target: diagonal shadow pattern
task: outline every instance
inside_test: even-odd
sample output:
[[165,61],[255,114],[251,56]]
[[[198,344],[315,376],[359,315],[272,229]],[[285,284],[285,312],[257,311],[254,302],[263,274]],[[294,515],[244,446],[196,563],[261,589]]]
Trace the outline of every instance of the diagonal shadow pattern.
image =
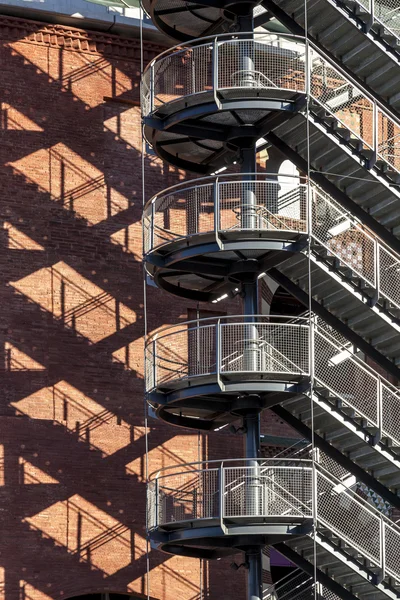
[[[0,87],[10,115],[3,115],[0,154],[0,220],[32,242],[10,244],[10,235],[2,235],[1,288],[0,333],[4,368],[0,368],[4,391],[0,406],[0,448],[2,453],[0,494],[1,564],[5,571],[5,600],[19,599],[21,581],[33,586],[37,598],[57,598],[100,589],[145,592],[144,576],[147,558],[144,552],[145,492],[144,480],[143,389],[141,358],[144,327],[140,255],[141,239],[133,237],[133,253],[110,237],[140,224],[141,211],[140,150],[140,114],[130,103],[103,102],[103,96],[135,103],[138,97],[138,65],[135,61],[107,59],[98,55],[77,66],[68,50],[50,48],[18,37],[4,42],[0,50],[5,67]],[[153,423],[152,439],[157,465],[164,463],[163,455],[175,447],[174,437],[184,440],[187,433]],[[150,158],[145,160],[155,191],[176,181],[179,175]],[[92,340],[90,327],[82,333],[81,323],[97,317],[99,309],[106,324],[98,320],[105,333]],[[54,271],[61,262],[76,273],[76,280],[53,274],[52,289],[43,275]],[[165,295],[154,291],[154,328],[162,325],[166,317],[158,308]],[[124,363],[117,354],[133,345],[134,363]],[[95,212],[98,201],[98,216],[95,221],[80,214],[86,203]],[[167,316],[172,322],[182,318],[182,307],[173,306]],[[153,568],[169,559],[158,552],[151,560]],[[132,322],[121,313],[123,306],[135,313]],[[188,579],[186,597],[197,597]],[[37,125],[32,131],[23,127],[26,118]],[[82,99],[86,93],[96,98],[91,105]],[[178,444],[174,459],[182,461]],[[53,289],[63,288],[60,301]],[[58,77],[50,73],[57,63]],[[123,89],[128,77],[134,84]],[[72,181],[64,181],[67,171]],[[81,288],[82,277],[88,289]],[[54,160],[60,167],[54,172]],[[48,74],[41,66],[48,64]]]

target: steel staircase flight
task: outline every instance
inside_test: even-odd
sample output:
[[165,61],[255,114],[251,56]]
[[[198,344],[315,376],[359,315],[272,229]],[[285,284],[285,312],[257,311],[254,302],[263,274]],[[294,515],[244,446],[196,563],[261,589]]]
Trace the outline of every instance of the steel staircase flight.
[[[386,573],[385,558],[381,563],[378,556],[383,557],[386,547],[389,555],[396,544],[395,538],[400,531],[382,512],[357,484],[357,480],[331,458],[319,451],[316,455],[317,470],[315,482],[316,490],[316,510],[317,529],[308,536],[278,544],[276,548],[285,556],[312,574],[314,566],[314,544],[318,545],[317,580],[320,586],[323,582],[322,573],[329,576],[346,590],[361,598],[398,598],[400,591],[400,580],[396,572]],[[297,450],[295,446],[285,460],[292,456],[294,466],[299,458],[311,457],[312,451],[310,447]],[[325,590],[321,597],[329,597],[335,590]],[[284,588],[290,590],[291,586],[287,584]],[[390,533],[385,532],[386,524]],[[293,573],[294,583],[297,573]]]
[[395,112],[400,113],[400,96],[397,83],[400,73],[400,13],[396,0],[314,0],[307,2],[307,18],[305,14],[305,5],[295,0],[265,0],[262,5],[294,33],[304,36],[306,26],[309,37],[335,60],[339,63],[373,94]]
[[[400,507],[400,429],[397,415],[400,398],[400,391],[382,377],[355,354],[351,345],[341,336],[320,319],[315,321],[314,342],[314,369],[315,381],[311,396],[313,403],[312,408],[307,397],[295,397],[272,407],[272,410],[311,440],[314,425],[315,445],[327,454],[331,455],[368,486],[373,489],[395,507]],[[349,390],[349,381],[354,382]],[[303,448],[299,452],[303,456]]]

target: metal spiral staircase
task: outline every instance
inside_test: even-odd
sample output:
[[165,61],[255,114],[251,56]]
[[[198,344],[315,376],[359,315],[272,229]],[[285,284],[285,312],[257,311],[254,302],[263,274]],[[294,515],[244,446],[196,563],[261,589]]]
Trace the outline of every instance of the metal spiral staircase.
[[[266,598],[400,598],[400,528],[345,483],[349,472],[391,504],[399,507],[399,391],[359,357],[359,349],[394,376],[399,375],[400,279],[400,216],[396,208],[400,193],[400,153],[396,152],[400,125],[372,86],[361,87],[358,78],[334,63],[317,45],[298,36],[254,31],[273,15],[268,2],[229,0],[190,2],[183,0],[144,0],[144,7],[158,27],[185,45],[173,48],[153,60],[142,75],[142,107],[145,137],[159,157],[176,166],[204,176],[162,191],[146,204],[143,217],[145,269],[155,285],[177,296],[207,302],[238,293],[243,297],[244,315],[201,319],[166,328],[149,337],[145,349],[145,390],[151,413],[171,424],[212,431],[240,418],[246,438],[245,459],[191,464],[165,469],[151,476],[148,489],[148,525],[152,545],[169,553],[204,558],[213,558],[244,551],[250,600],[262,598],[261,549],[271,544],[309,575],[297,584],[264,592]],[[309,438],[313,437],[319,452],[313,459],[296,457],[265,460],[259,457],[259,418],[265,407],[273,410]],[[259,316],[257,281],[266,272],[315,312],[298,319]],[[275,147],[311,178],[279,178],[277,172],[257,174],[256,153]],[[375,19],[366,33],[368,43],[375,43]],[[311,300],[308,286],[310,269],[313,283]],[[224,172],[232,164],[240,173]]]

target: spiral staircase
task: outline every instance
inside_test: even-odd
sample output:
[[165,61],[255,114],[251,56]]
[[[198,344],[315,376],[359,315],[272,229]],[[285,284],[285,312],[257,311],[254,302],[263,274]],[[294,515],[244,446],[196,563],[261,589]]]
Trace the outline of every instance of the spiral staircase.
[[[243,551],[248,572],[248,599],[290,598],[375,599],[400,597],[400,529],[388,516],[353,490],[349,482],[357,479],[393,507],[400,507],[400,478],[399,391],[380,373],[385,372],[398,379],[400,371],[400,212],[397,208],[400,194],[400,123],[396,115],[396,91],[382,98],[379,78],[363,81],[361,71],[351,72],[352,62],[341,61],[309,24],[314,5],[345,18],[357,33],[349,42],[378,54],[391,76],[395,77],[397,45],[387,33],[387,12],[376,14],[363,27],[367,10],[358,10],[356,2],[310,1],[307,33],[293,2],[245,0],[144,0],[144,7],[157,27],[182,44],[163,53],[148,65],[142,78],[142,108],[145,138],[161,159],[200,176],[160,192],[144,206],[144,267],[151,282],[175,296],[205,302],[241,294],[244,315],[196,320],[163,329],[148,337],[145,350],[145,391],[151,413],[169,424],[213,432],[241,418],[246,452],[244,459],[191,464],[167,468],[151,476],[148,488],[148,527],[152,546],[173,554],[211,559]],[[260,459],[260,413],[268,407],[315,443],[312,456]],[[282,317],[259,315],[258,280],[266,273],[313,311],[310,315]],[[271,544],[300,568],[284,586],[262,591],[262,548]],[[281,152],[309,177],[279,177],[277,169],[257,174],[256,155],[262,150]],[[277,33],[263,29],[274,15],[295,33]],[[364,358],[370,356],[379,373]]]

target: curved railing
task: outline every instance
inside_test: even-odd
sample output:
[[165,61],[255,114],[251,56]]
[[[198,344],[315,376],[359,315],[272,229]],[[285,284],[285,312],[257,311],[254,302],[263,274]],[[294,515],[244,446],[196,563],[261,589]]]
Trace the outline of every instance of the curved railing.
[[[396,171],[400,172],[400,123],[386,112],[384,107],[373,98],[346,74],[331,63],[328,58],[302,37],[268,33],[254,35],[254,39],[245,39],[249,34],[226,35],[195,40],[184,47],[175,47],[158,56],[146,68],[142,81],[142,104],[144,118],[160,110],[172,110],[174,102],[183,101],[190,104],[190,96],[195,96],[194,104],[201,103],[201,95],[208,101],[211,96],[218,103],[220,98],[232,98],[243,94],[244,87],[247,95],[264,95],[263,89],[274,93],[280,90],[296,93],[310,93],[311,98],[362,142],[362,148],[369,150]],[[242,68],[241,61],[244,55],[250,56],[252,64],[251,70]]]
[[[186,241],[191,237],[210,234],[217,238],[222,235],[226,238],[238,231],[249,232],[273,232],[283,235],[308,233],[307,195],[308,187],[295,176],[285,176],[284,181],[278,181],[277,176],[264,174],[248,175],[234,175],[204,178],[174,186],[153,197],[146,205],[143,218],[144,234],[144,250],[146,254],[165,245],[182,240]],[[251,197],[252,204],[248,203]]]
[[165,328],[151,336],[146,343],[145,354],[145,384],[146,392],[150,392],[156,388],[173,386],[197,377],[248,374],[259,375],[268,372],[272,377],[285,379],[309,375],[309,329],[308,320],[304,319],[302,323],[291,324],[286,322],[289,317],[274,317],[256,316],[250,318],[255,320],[249,323],[245,315],[228,317],[203,319],[183,323]]
[[[245,317],[227,317],[219,319],[215,318],[192,321],[165,328],[149,338],[146,347],[145,376],[146,393],[152,392],[155,388],[172,387],[201,376],[243,376],[244,381],[252,374],[268,373],[272,378],[283,379],[309,375],[309,319],[304,317],[290,323],[285,322],[288,317],[255,317],[255,324],[245,323]],[[333,396],[339,398],[346,405],[352,408],[372,426],[376,428],[378,440],[385,437],[400,447],[400,391],[352,353],[352,347],[329,331],[324,322],[317,318],[313,326],[314,372],[316,383],[330,391]],[[355,382],[349,390],[349,381]]]
[[[199,95],[216,95],[220,93],[234,95],[235,89],[242,91],[244,86],[250,89],[286,90],[305,93],[305,49],[303,39],[292,36],[273,36],[255,33],[252,40],[249,33],[238,35],[225,35],[197,40],[182,47],[177,46],[163,53],[154,59],[144,72],[142,83],[142,103],[144,116],[148,116],[161,107],[182,99],[186,102],[194,95],[199,99]],[[253,65],[251,71],[243,67],[243,54],[252,57]]]
[[213,461],[168,467],[149,478],[148,490],[149,529],[185,522],[218,519],[282,518],[286,521],[302,518],[312,518],[312,476],[311,461],[294,461],[259,459],[256,465],[249,466],[245,459]]
[[[364,282],[375,289],[379,297],[387,298],[394,307],[400,308],[400,256],[390,249],[371,231],[364,226],[312,181],[309,186],[297,177],[285,175],[273,176],[269,174],[245,175],[230,175],[198,179],[171,187],[152,198],[145,207],[143,220],[144,234],[144,255],[182,241],[186,246],[190,238],[201,242],[201,236],[212,235],[213,239],[228,239],[239,232],[269,233],[270,237],[287,238],[301,234],[311,234],[313,241],[325,247],[329,254],[336,257]],[[309,225],[308,196],[311,202],[311,221]],[[246,203],[250,195],[253,202],[252,206]]]
[[250,467],[248,459],[241,459],[225,461],[213,461],[168,467],[152,475],[148,484],[148,507],[149,529],[176,527],[187,523],[217,519],[221,522],[245,519],[257,525],[257,520],[280,519],[291,521],[315,518],[317,541],[320,533],[326,529],[351,546],[374,565],[380,568],[383,574],[400,579],[400,528],[363,498],[319,464],[314,462],[315,472],[313,476],[313,461],[289,458],[284,459],[252,459]]

